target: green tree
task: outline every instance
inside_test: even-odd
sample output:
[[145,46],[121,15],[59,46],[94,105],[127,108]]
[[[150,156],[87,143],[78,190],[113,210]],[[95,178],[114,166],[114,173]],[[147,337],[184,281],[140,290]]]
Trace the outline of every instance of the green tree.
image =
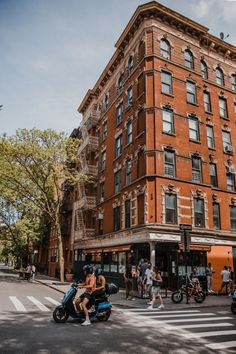
[[16,199],[14,201],[22,201],[40,215],[48,215],[49,218],[56,231],[58,242],[60,277],[61,281],[64,281],[64,269],[63,246],[60,222],[60,211],[63,195],[63,190],[66,185],[72,185],[80,181],[84,178],[76,169],[77,156],[77,152],[80,141],[77,139],[68,138],[64,133],[59,133],[52,130],[45,130],[43,131],[36,129],[29,130],[23,129],[17,131],[15,135],[11,136],[3,135],[0,139],[0,188],[3,197]]

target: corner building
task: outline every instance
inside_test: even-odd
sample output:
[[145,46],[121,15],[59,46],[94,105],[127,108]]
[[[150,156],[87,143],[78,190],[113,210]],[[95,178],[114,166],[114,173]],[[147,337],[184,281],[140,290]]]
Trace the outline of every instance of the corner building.
[[[75,270],[85,261],[102,265],[106,275],[121,280],[127,259],[135,266],[141,258],[146,257],[159,266],[169,287],[174,288],[179,278],[195,264],[203,275],[208,261],[212,262],[215,271],[213,287],[218,288],[221,280],[220,271],[224,265],[234,266],[236,251],[236,188],[235,184],[236,162],[236,48],[208,33],[207,28],[154,1],[138,7],[115,45],[116,51],[93,88],[87,92],[78,110],[83,116],[80,128],[82,132],[83,142],[79,149],[79,156],[83,162],[82,170],[93,176],[94,184],[82,183],[78,202],[74,203],[73,215],[77,222],[74,233]],[[192,224],[190,253],[182,253],[181,240],[180,224]]]

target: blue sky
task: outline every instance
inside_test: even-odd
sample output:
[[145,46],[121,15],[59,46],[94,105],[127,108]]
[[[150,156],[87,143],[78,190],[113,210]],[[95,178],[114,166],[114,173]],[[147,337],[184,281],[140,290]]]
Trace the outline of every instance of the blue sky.
[[[0,113],[0,133],[14,134],[16,129],[36,127],[42,129],[50,128],[69,133],[79,125],[81,117],[77,109],[86,91],[94,85],[108,61],[114,52],[114,45],[136,8],[147,1],[129,0],[8,0],[0,0],[0,66],[1,70],[0,87],[0,104],[4,105]],[[231,36],[226,40],[236,46],[236,31],[235,26],[236,0],[160,0],[159,2],[210,28],[210,33],[218,36],[221,31]]]

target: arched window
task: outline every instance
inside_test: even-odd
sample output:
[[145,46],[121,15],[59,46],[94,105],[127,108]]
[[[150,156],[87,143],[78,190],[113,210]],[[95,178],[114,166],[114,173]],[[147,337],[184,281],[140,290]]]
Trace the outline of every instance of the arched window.
[[217,69],[216,67],[216,83],[223,86],[224,84],[224,77],[222,69],[218,67]]
[[123,87],[124,79],[124,74],[122,73],[119,78],[118,82],[118,86],[117,89],[118,93],[120,93]]
[[168,41],[164,39],[161,39],[160,44],[160,50],[161,56],[167,59],[170,59],[171,57],[171,49],[170,45]]
[[194,68],[194,59],[193,55],[190,50],[185,50],[184,54],[185,66],[192,69]]
[[234,74],[231,76],[232,90],[235,91],[236,91],[236,74]]
[[128,74],[130,75],[133,69],[133,56],[130,56],[128,62]]
[[104,104],[104,109],[107,110],[109,102],[109,98],[108,94],[105,95]]
[[201,60],[201,70],[202,76],[204,79],[208,79],[208,71],[207,66],[205,62],[206,61]]

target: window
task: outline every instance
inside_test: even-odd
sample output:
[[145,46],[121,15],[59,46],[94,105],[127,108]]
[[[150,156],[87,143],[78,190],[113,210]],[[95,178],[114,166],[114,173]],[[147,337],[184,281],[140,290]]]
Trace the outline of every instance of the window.
[[109,98],[108,94],[106,94],[104,102],[104,109],[107,110],[109,103]]
[[122,91],[124,82],[124,74],[122,73],[119,78],[118,83],[118,85],[117,90],[119,94],[121,91]]
[[224,131],[222,131],[222,135],[223,145],[224,151],[229,152],[230,152],[231,145],[231,141],[230,132]]
[[232,90],[235,91],[236,91],[236,74],[234,74],[231,76]]
[[105,151],[103,152],[102,152],[101,167],[102,170],[104,170],[106,166],[106,151]]
[[121,188],[121,172],[119,169],[116,173],[115,171],[114,180],[114,186],[115,194],[120,192]]
[[187,50],[185,50],[184,54],[185,66],[192,69],[194,68],[194,62],[193,53],[192,55],[191,51]]
[[216,83],[222,86],[224,85],[224,77],[223,72],[220,68],[216,68]]
[[113,226],[114,224],[113,230],[116,231],[120,230],[120,206],[117,207],[113,209],[114,217],[114,222]]
[[128,62],[128,74],[130,75],[133,69],[133,56],[130,56]]
[[234,113],[236,113],[236,102],[234,102]]
[[100,202],[103,202],[104,200],[104,183],[100,183]]
[[229,172],[226,173],[227,181],[227,190],[235,191],[235,179],[234,174],[233,174]]
[[115,157],[117,157],[121,155],[122,151],[122,135],[120,135],[117,139],[116,137],[115,144]]
[[191,118],[190,116],[188,120],[189,122],[189,138],[193,140],[199,141],[199,122],[197,118],[191,116]]
[[168,41],[164,39],[161,39],[160,44],[160,50],[161,56],[167,59],[170,59],[171,57],[171,49],[170,45]]
[[204,79],[208,79],[208,72],[207,65],[206,65],[205,61],[202,60],[201,63],[201,70],[202,76]]
[[207,128],[207,142],[208,148],[215,148],[214,138],[214,134],[213,127],[208,125],[206,128]]
[[230,206],[230,215],[231,225],[231,229],[236,230],[236,206]]
[[129,228],[131,225],[131,202],[130,200],[126,200],[125,203],[125,228]]
[[126,130],[126,144],[128,144],[132,142],[132,121],[130,120],[127,121]]
[[175,177],[175,152],[173,151],[165,150],[164,153],[164,173],[166,176]]
[[162,71],[161,73],[161,77],[162,89],[161,87],[162,93],[168,94],[172,94],[172,75],[169,73]]
[[170,110],[166,108],[164,108],[162,112],[163,122],[163,132],[168,133],[174,134],[174,116],[173,111]]
[[201,168],[201,159],[198,157],[193,156],[192,159],[192,181],[195,182],[200,182],[202,181]]
[[122,122],[123,114],[123,107],[121,103],[120,105],[118,105],[116,112],[116,124],[118,125]]
[[226,118],[228,117],[227,106],[227,102],[225,98],[223,98],[219,97],[219,103],[220,117]]
[[194,82],[188,81],[186,83],[187,98],[187,102],[190,103],[196,103],[196,84]]
[[168,224],[177,224],[177,199],[176,195],[172,194],[165,194],[165,222]]
[[212,205],[213,213],[213,225],[215,229],[219,229],[221,228],[220,217],[220,208],[219,203],[215,203],[215,201]]
[[195,227],[205,227],[204,209],[204,200],[202,199],[194,198],[194,213]]
[[130,87],[127,91],[127,99],[126,106],[128,107],[132,105],[133,101],[133,96],[132,87]]
[[211,185],[214,187],[218,187],[217,175],[216,164],[212,163],[210,163],[210,175]]
[[204,106],[205,112],[211,112],[211,106],[210,93],[205,91],[204,94]]
[[104,122],[102,130],[102,139],[104,142],[107,137],[107,122],[108,121]]
[[128,159],[127,161],[126,159],[125,166],[125,185],[129,185],[131,182],[131,170],[132,164],[130,159]]

